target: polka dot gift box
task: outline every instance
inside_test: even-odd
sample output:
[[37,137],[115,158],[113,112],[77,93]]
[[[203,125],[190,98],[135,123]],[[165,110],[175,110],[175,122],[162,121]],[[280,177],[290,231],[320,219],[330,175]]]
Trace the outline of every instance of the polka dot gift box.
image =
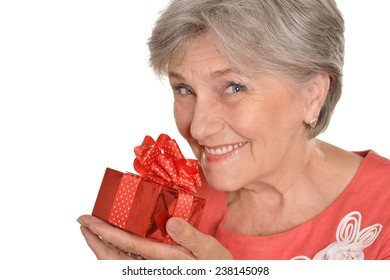
[[146,136],[142,144],[134,149],[136,157],[134,161],[134,169],[140,174],[125,173],[107,168],[98,194],[92,214],[118,227],[146,238],[167,243],[175,243],[165,231],[165,226],[168,219],[173,216],[183,218],[195,227],[199,224],[205,202],[205,199],[195,196],[196,189],[201,186],[198,161],[185,159],[175,141],[165,134],[161,134],[155,142],[150,136]]

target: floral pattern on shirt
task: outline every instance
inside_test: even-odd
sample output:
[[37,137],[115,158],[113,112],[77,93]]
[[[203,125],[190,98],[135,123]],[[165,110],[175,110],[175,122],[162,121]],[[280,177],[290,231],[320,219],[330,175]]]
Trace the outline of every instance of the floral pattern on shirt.
[[[345,216],[340,222],[336,231],[336,240],[338,241],[332,243],[316,254],[313,258],[313,260],[364,260],[364,249],[371,245],[376,240],[382,229],[382,224],[375,224],[361,230],[361,222],[362,218],[361,213],[357,211],[353,211]],[[304,260],[302,259],[310,260],[310,258],[305,256],[298,256],[291,259],[298,260]]]

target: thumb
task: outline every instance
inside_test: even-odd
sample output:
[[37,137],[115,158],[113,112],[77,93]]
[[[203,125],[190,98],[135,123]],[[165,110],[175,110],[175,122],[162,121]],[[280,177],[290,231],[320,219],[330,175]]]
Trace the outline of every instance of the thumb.
[[197,230],[187,222],[180,218],[171,218],[167,223],[166,228],[169,235],[179,244],[188,250],[198,259],[232,259],[231,253],[218,242],[217,240],[210,236],[202,233]]

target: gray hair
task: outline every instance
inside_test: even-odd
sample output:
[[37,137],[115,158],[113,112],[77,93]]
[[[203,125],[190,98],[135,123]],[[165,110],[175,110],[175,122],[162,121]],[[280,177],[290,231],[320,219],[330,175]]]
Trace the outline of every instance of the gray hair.
[[156,23],[148,43],[150,54],[150,64],[158,76],[166,75],[169,62],[173,56],[177,54],[176,50],[184,50],[198,36],[213,33],[222,51],[233,65],[242,72],[253,73],[267,72],[283,74],[297,82],[303,82],[308,81],[318,73],[328,73],[331,79],[329,91],[321,111],[315,128],[307,127],[307,135],[311,138],[315,137],[327,128],[334,109],[341,95],[342,83],[342,70],[344,59],[344,22],[341,14],[334,0],[173,0],[170,4],[162,13]]

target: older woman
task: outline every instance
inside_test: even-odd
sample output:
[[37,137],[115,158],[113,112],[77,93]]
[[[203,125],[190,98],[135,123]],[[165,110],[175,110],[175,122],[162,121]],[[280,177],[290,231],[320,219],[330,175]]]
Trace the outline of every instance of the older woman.
[[325,130],[341,93],[341,83],[344,52],[343,19],[333,0],[302,0],[298,1],[262,0],[198,0],[174,0],[158,19],[149,43],[152,66],[159,76],[167,75],[174,93],[174,113],[178,129],[190,145],[203,170],[205,182],[199,194],[208,200],[198,231],[179,218],[171,218],[167,224],[167,231],[179,245],[171,245],[153,242],[115,228],[91,216],[80,216],[81,229],[89,245],[99,259],[130,259],[134,258],[161,259],[390,259],[390,161],[371,151],[352,153],[315,139],[317,135]]

